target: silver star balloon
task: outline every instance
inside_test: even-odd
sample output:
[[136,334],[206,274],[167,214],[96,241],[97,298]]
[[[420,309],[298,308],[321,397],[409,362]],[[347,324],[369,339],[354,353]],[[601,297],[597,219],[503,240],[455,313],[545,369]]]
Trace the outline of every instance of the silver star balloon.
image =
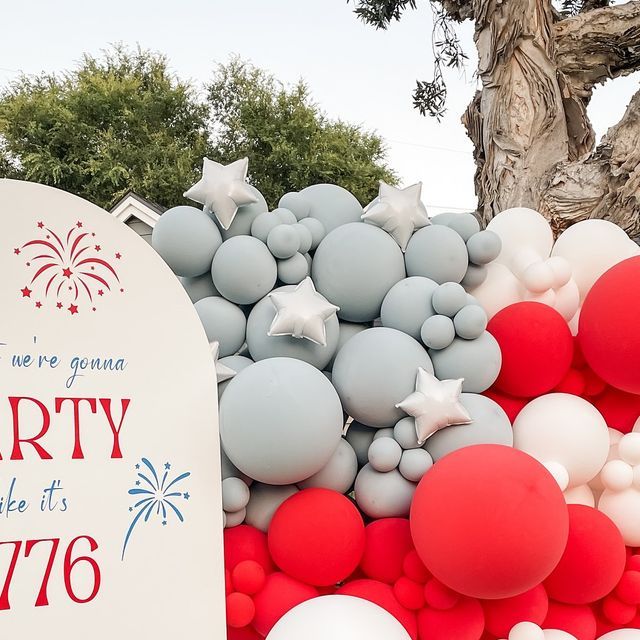
[[248,158],[244,158],[227,165],[223,165],[204,157],[203,165],[202,178],[184,193],[185,197],[204,205],[205,212],[214,214],[223,228],[227,230],[233,221],[239,206],[251,203],[257,202],[257,198],[251,190],[246,182],[248,167]]
[[210,342],[210,349],[215,365],[217,384],[221,383],[234,377],[237,373],[237,372],[219,361],[218,357],[219,353],[219,341]]
[[320,294],[316,290],[311,278],[307,277],[298,285],[294,291],[282,291],[269,294],[270,299],[276,309],[276,314],[268,332],[268,336],[292,336],[296,338],[305,338],[319,345],[327,346],[325,322],[338,311],[339,307],[330,303]]
[[425,207],[421,200],[421,193],[422,183],[417,183],[401,190],[380,180],[379,195],[375,200],[367,206],[364,213],[361,217],[364,221],[370,222],[380,227],[391,235],[404,252],[411,236],[416,229],[429,225],[430,223]]
[[439,381],[435,376],[420,367],[417,374],[415,391],[396,406],[415,418],[417,439],[421,445],[438,430],[448,426],[455,425],[468,424],[472,422],[472,418],[460,401],[463,379]]

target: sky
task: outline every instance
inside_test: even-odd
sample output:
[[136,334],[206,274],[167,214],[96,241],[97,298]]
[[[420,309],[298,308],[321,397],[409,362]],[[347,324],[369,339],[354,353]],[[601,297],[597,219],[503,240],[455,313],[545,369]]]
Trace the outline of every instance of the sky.
[[[431,215],[445,211],[462,211],[475,209],[473,149],[459,120],[477,87],[473,25],[468,22],[456,28],[469,59],[463,74],[452,70],[446,77],[449,95],[447,115],[440,121],[420,116],[412,105],[411,95],[417,79],[432,79],[431,13],[426,0],[387,31],[378,31],[360,22],[353,13],[353,5],[343,0],[109,0],[102,3],[88,0],[28,0],[3,6],[3,36],[0,40],[0,86],[22,73],[54,72],[72,68],[84,51],[95,55],[116,41],[165,53],[176,74],[200,86],[211,77],[213,68],[235,53],[272,73],[285,84],[305,78],[315,102],[331,117],[347,120],[379,133],[387,141],[389,163],[398,173],[403,186],[422,181],[422,198]],[[619,119],[640,81],[638,75],[616,80],[595,91],[589,112],[598,137]]]

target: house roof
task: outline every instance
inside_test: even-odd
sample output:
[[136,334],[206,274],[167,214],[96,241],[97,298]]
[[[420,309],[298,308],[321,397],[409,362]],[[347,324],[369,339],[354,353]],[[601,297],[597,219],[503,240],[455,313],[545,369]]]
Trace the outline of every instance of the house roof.
[[129,191],[109,210],[112,215],[123,222],[127,222],[132,216],[153,227],[166,208],[146,199],[132,191]]

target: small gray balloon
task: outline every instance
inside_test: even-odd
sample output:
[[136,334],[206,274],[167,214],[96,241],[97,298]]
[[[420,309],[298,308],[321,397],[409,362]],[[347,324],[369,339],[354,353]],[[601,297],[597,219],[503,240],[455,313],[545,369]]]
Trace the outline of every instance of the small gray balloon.
[[488,322],[487,315],[483,308],[476,304],[464,306],[455,316],[453,321],[455,326],[456,334],[460,337],[468,340],[478,338],[485,331]]
[[321,221],[327,233],[340,226],[352,222],[359,222],[363,213],[363,208],[355,197],[350,192],[343,188],[332,184],[318,184],[305,188],[299,192],[310,204],[309,216]]
[[181,283],[185,289],[190,299],[194,303],[206,297],[219,296],[220,294],[213,283],[210,271],[208,271],[200,276],[188,278],[189,277],[178,277]]
[[383,299],[392,286],[404,278],[405,274],[402,252],[393,238],[379,227],[358,222],[343,225],[328,234],[320,244],[315,253],[312,266],[312,276],[318,291],[334,304],[340,307],[339,317],[345,320],[355,322],[365,322],[373,320],[379,316]]
[[313,238],[310,229],[306,226],[297,222],[296,224],[291,225],[291,228],[295,230],[298,236],[300,243],[298,251],[303,254],[304,254],[311,250],[313,242]]
[[222,244],[214,257],[211,269],[214,284],[223,296],[232,302],[245,305],[254,303],[266,295],[273,287],[277,278],[277,266],[275,260],[265,245],[259,240],[250,236],[235,236]]
[[466,292],[460,284],[453,282],[448,282],[439,286],[433,293],[431,302],[436,313],[452,318],[466,305]]
[[453,341],[455,337],[455,328],[453,322],[448,316],[440,315],[435,315],[426,319],[421,328],[421,338],[424,344],[431,349],[438,350],[448,347]]
[[359,468],[368,463],[368,449],[375,436],[377,429],[361,424],[354,420],[350,424],[346,432],[345,438],[352,447],[356,455]]
[[306,227],[311,232],[312,238],[312,244],[309,250],[315,250],[326,235],[326,231],[323,224],[315,218],[305,218],[300,220],[300,224]]
[[458,233],[465,243],[472,236],[480,231],[480,225],[476,217],[470,213],[457,213],[452,216],[447,225],[450,228]]
[[419,229],[410,239],[405,254],[406,269],[409,276],[421,276],[429,278],[440,284],[447,282],[460,282],[466,273],[468,262],[467,248],[461,237],[454,231],[443,225],[431,225]]
[[438,431],[427,440],[424,447],[436,462],[447,454],[464,447],[479,444],[499,444],[513,447],[513,431],[509,420],[506,414],[499,405],[489,398],[473,393],[462,393],[460,397],[461,403],[468,411],[472,419],[471,424],[450,426]]
[[404,517],[409,514],[412,499],[417,485],[410,482],[403,477],[397,469],[384,473],[380,473],[367,464],[359,472],[356,478],[354,490],[356,502],[361,510],[371,518]]
[[249,488],[245,482],[239,478],[235,477],[230,477],[222,480],[222,502],[224,511],[230,513],[238,511],[246,507],[249,501],[250,493]]
[[273,214],[278,218],[281,224],[292,225],[297,223],[297,219],[294,213],[288,209],[281,207],[279,207],[273,210]]
[[499,345],[492,335],[485,331],[476,340],[465,340],[461,338],[455,338],[450,346],[438,351],[434,350],[429,352],[432,359],[436,377],[441,380],[463,378],[463,391],[474,393],[481,393],[490,387],[496,379],[500,371],[502,359]]
[[218,248],[222,243],[222,239],[219,229],[210,217],[201,210],[190,206],[178,206],[165,211],[156,223],[152,233],[151,244],[176,275],[186,277],[195,277],[203,274],[210,269],[212,260]]
[[297,192],[289,192],[281,197],[278,203],[278,207],[287,209],[293,212],[297,219],[301,220],[308,217],[311,208],[311,204],[304,196]]
[[266,244],[268,235],[271,230],[280,224],[282,224],[281,220],[272,212],[267,211],[260,214],[253,220],[251,227],[251,235]]
[[293,225],[287,224],[280,224],[272,229],[269,233],[267,239],[267,246],[274,257],[282,259],[290,258],[298,252],[300,248],[300,238]]
[[393,427],[385,427],[383,428],[378,428],[374,436],[373,441],[381,438],[393,438]]
[[310,364],[295,359],[278,357],[260,361],[249,366],[232,379],[220,401],[219,415],[221,439],[226,453],[235,466],[250,477],[262,483],[281,485],[297,483],[320,471],[329,461],[341,440],[343,425],[343,412],[337,393],[325,376]]
[[482,265],[477,265],[471,262],[470,262],[464,277],[461,283],[466,289],[473,289],[481,285],[486,280],[488,273],[486,266]]
[[402,419],[393,427],[393,437],[404,450],[420,448],[417,438],[415,420],[412,416],[408,416]]
[[502,247],[502,243],[500,237],[495,233],[489,230],[483,230],[471,236],[467,241],[467,247],[470,261],[476,264],[481,265],[487,264],[496,259],[500,252]]
[[246,319],[244,314],[238,306],[221,297],[214,296],[204,298],[195,303],[194,307],[204,327],[209,342],[219,341],[219,356],[223,357],[235,354],[242,346],[245,340],[246,328]]
[[335,358],[338,352],[347,341],[352,337],[370,327],[363,324],[349,323],[345,321],[339,321],[339,335],[337,349],[327,367],[328,369],[332,369]]
[[228,230],[220,229],[223,240],[239,235],[250,235],[252,223],[258,215],[268,211],[268,206],[263,196],[255,187],[248,185],[249,189],[258,200],[255,202],[240,206]]
[[[235,355],[219,358],[218,362],[228,367],[237,373],[238,373],[253,363],[253,360],[245,356],[239,355]],[[231,379],[231,378],[218,383],[218,399],[222,396]]]
[[284,501],[299,491],[295,485],[287,485],[277,486],[258,483],[254,483],[251,488],[249,502],[246,508],[246,523],[266,533],[272,518],[275,512]]
[[348,492],[352,486],[358,471],[358,462],[356,454],[354,450],[347,440],[343,438],[328,463],[318,473],[297,484],[301,488],[310,488],[315,487],[324,488],[336,491],[343,494]]
[[399,471],[405,479],[415,483],[419,482],[426,472],[430,469],[433,464],[433,460],[431,456],[425,449],[419,448],[404,450],[398,468]]
[[244,508],[236,512],[224,512],[225,519],[224,520],[224,528],[230,528],[241,525],[245,520],[246,514],[246,509]]
[[380,318],[383,326],[389,327],[405,332],[416,340],[420,340],[421,327],[426,319],[435,313],[432,303],[433,292],[438,288],[438,284],[428,278],[415,276],[401,280],[390,289],[382,302]]
[[298,284],[309,275],[310,266],[305,256],[300,253],[296,253],[290,258],[283,260],[278,260],[277,265],[277,274],[280,281],[286,284],[293,285]]
[[[383,327],[366,329],[349,339],[340,350],[335,359],[333,369],[333,383],[343,403],[346,412],[355,419],[364,424],[377,427],[386,427],[394,424],[406,414],[395,406],[415,390],[416,373],[419,367],[433,373],[433,368],[427,352],[419,343],[409,336],[397,330]],[[374,230],[378,228],[366,225]]]
[[387,472],[396,468],[400,461],[402,454],[402,449],[395,439],[391,437],[374,438],[369,448],[368,455],[369,464],[377,471],[382,472]]

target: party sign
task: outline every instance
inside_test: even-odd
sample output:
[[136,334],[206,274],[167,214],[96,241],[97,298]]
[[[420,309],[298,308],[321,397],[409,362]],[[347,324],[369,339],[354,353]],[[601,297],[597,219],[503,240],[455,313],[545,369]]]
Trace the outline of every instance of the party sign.
[[102,639],[142,637],[166,640],[180,636],[200,640],[224,637],[220,484],[215,373],[206,337],[186,293],[165,264],[141,238],[99,208],[79,198],[45,186],[0,179],[0,563],[0,626],[3,638]]

